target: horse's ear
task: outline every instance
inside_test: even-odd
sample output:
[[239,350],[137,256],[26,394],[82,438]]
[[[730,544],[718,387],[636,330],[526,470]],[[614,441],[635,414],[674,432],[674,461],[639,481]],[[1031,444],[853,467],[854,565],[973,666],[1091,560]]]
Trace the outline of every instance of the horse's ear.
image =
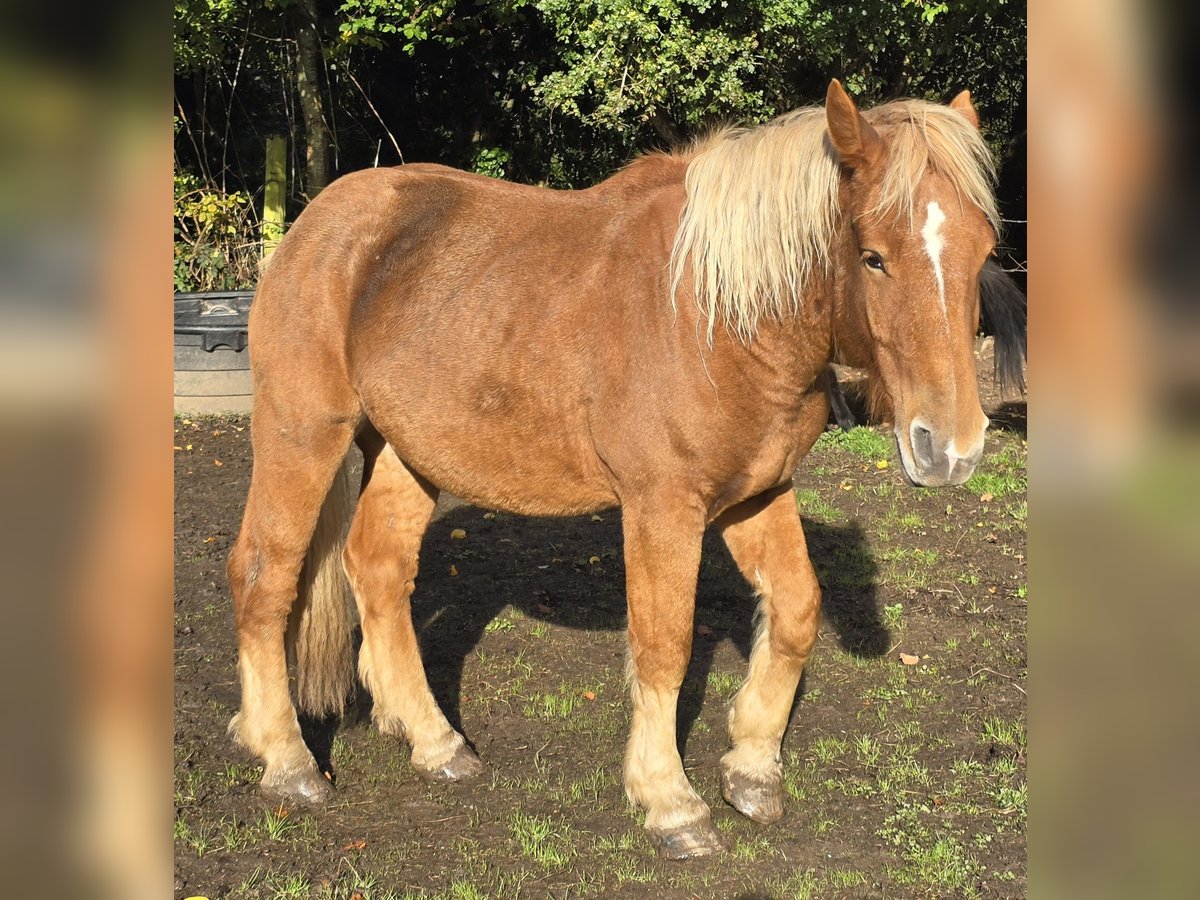
[[949,106],[965,118],[974,128],[978,130],[980,126],[979,118],[972,102],[969,90],[963,90],[950,102]]
[[831,81],[827,92],[825,108],[830,138],[843,163],[851,168],[858,169],[868,167],[882,156],[883,142],[876,130],[865,120],[836,77]]

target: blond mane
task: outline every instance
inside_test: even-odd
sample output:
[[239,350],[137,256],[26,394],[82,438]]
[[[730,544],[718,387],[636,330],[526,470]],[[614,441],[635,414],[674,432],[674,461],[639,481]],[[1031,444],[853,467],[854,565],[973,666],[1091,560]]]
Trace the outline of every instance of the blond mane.
[[[707,336],[711,345],[715,323],[722,322],[744,341],[752,338],[763,318],[779,319],[797,313],[812,276],[831,271],[831,245],[839,222],[839,162],[828,137],[824,107],[796,109],[754,129],[724,129],[693,147],[685,181],[687,197],[670,260],[672,303],[690,258],[697,306],[708,319]],[[976,128],[954,109],[924,101],[904,100],[881,105],[862,113],[885,137],[888,148],[879,204],[873,213],[906,215],[911,229],[916,192],[928,168],[945,175],[965,200],[979,208],[998,232],[999,218],[993,194],[995,167],[990,151]]]

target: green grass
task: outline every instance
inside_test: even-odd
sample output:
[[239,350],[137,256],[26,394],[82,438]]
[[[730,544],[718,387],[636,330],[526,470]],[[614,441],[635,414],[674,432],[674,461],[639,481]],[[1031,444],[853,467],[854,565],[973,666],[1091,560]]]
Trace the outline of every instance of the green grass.
[[707,679],[707,687],[722,697],[730,697],[739,690],[743,682],[743,677],[739,674],[723,672],[709,672]]
[[565,719],[569,718],[575,710],[578,701],[576,696],[572,693],[568,693],[566,687],[561,687],[558,693],[536,693],[529,696],[523,708],[523,714],[529,718],[546,720]]
[[867,460],[876,461],[890,459],[893,451],[893,440],[870,427],[859,426],[848,432],[836,431],[825,431],[819,438],[814,449],[833,449],[846,451]]
[[510,830],[523,855],[547,869],[561,869],[574,857],[575,853],[570,829],[561,822],[555,822],[548,817],[531,815],[517,810],[510,819]]
[[796,489],[797,504],[802,516],[806,518],[813,518],[828,522],[834,522],[843,518],[842,513],[823,499],[817,490],[805,488]]
[[1025,494],[1028,486],[1025,453],[1020,447],[1008,446],[998,451],[987,455],[970,479],[964,484],[967,490],[978,495],[990,494],[995,500],[1010,494]]

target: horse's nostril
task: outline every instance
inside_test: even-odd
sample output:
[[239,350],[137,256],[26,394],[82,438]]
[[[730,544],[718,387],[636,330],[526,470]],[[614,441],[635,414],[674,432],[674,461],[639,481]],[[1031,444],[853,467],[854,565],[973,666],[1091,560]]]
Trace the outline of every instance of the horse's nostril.
[[911,440],[913,452],[918,461],[927,466],[931,465],[933,461],[933,445],[932,434],[930,430],[920,425],[914,424],[911,429]]

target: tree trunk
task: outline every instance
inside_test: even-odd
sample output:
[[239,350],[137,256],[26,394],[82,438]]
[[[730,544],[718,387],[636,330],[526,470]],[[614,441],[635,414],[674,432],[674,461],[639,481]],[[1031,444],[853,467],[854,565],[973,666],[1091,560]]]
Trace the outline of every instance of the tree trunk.
[[296,70],[296,84],[305,125],[306,149],[306,167],[305,192],[310,200],[328,183],[330,172],[330,133],[325,117],[320,86],[320,53],[315,6],[315,0],[300,0],[297,6],[297,40],[298,50]]

